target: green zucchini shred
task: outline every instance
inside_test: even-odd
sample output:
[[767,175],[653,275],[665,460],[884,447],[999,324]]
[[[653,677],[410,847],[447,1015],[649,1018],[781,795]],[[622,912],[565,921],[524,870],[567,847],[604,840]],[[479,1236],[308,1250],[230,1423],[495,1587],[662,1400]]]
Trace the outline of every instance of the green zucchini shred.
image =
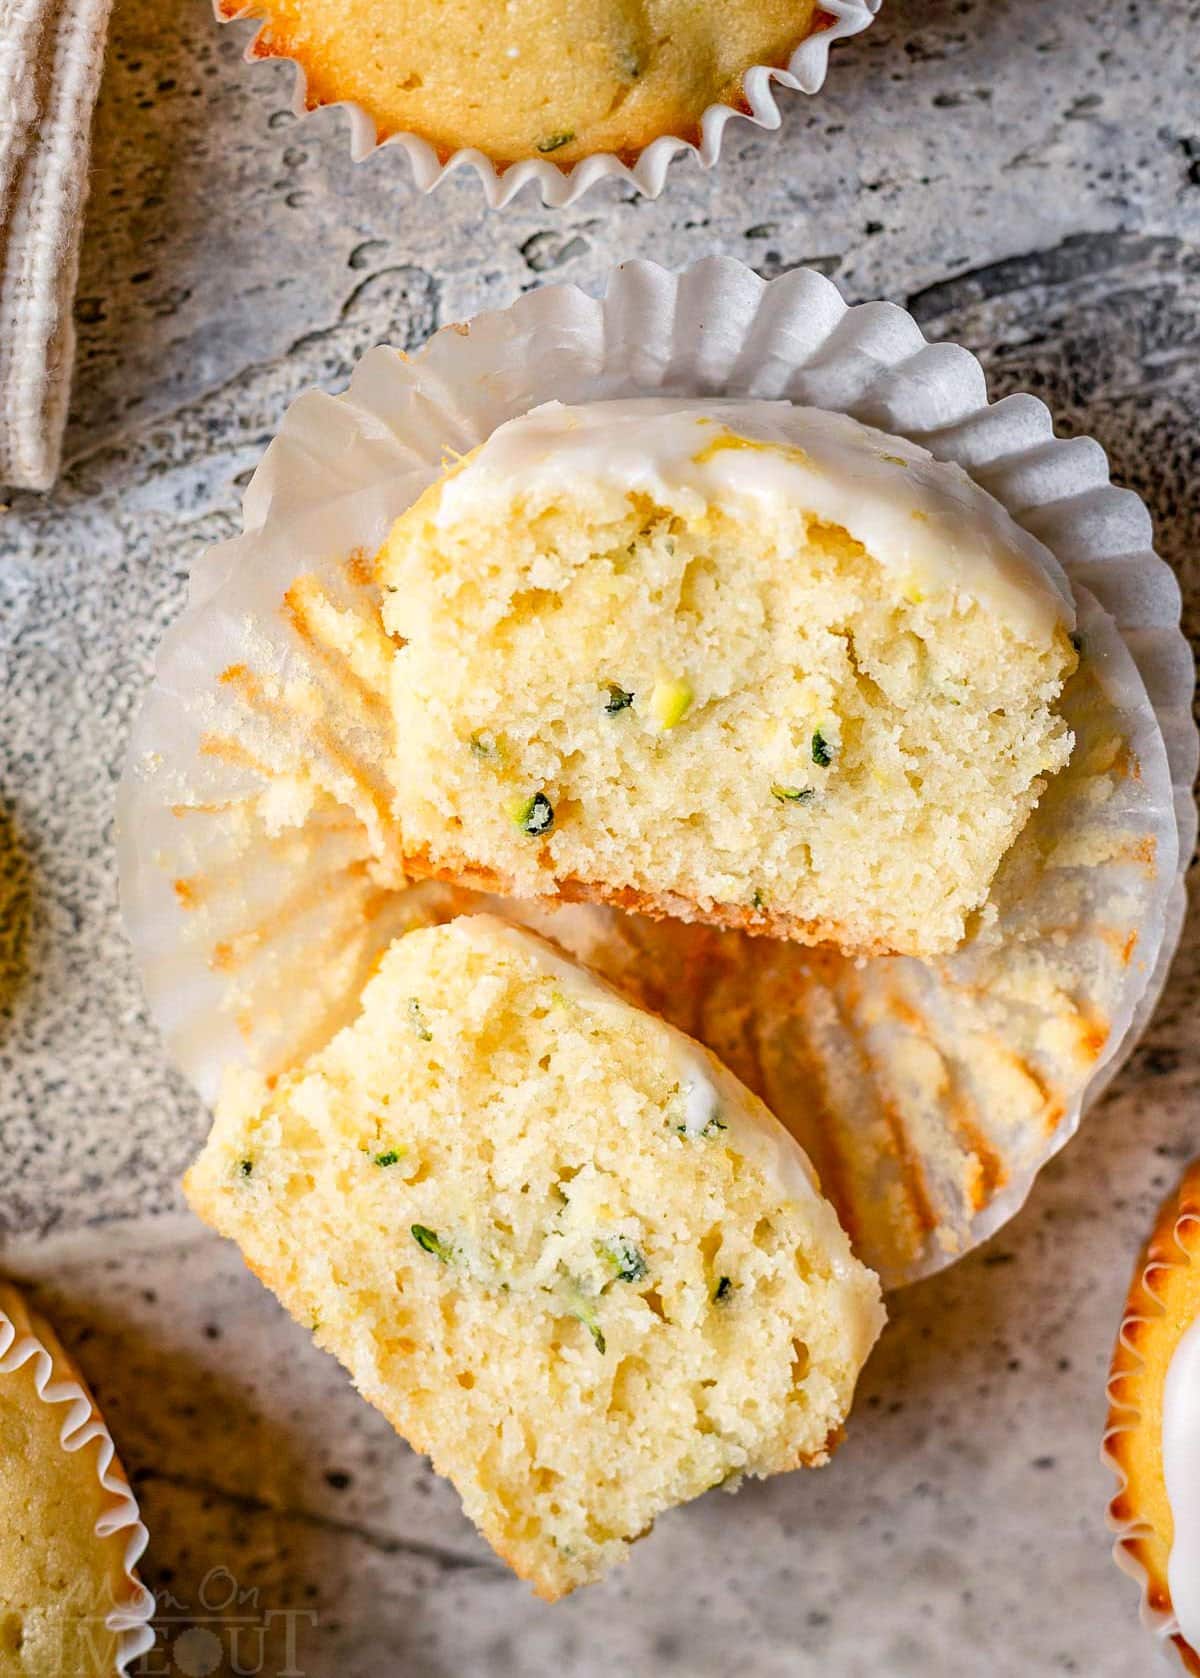
[[595,1251],[611,1271],[614,1279],[632,1283],[643,1279],[648,1273],[648,1267],[642,1254],[633,1242],[622,1234],[594,1242]]
[[608,698],[604,706],[605,712],[610,715],[616,715],[631,706],[635,696],[633,692],[625,689],[614,683],[607,684]]
[[583,1293],[578,1284],[573,1284],[569,1308],[569,1314],[586,1328],[598,1352],[603,1356],[606,1351],[606,1340],[599,1323],[595,1308]]
[[678,1134],[698,1139],[709,1138],[715,1134],[728,1129],[726,1122],[717,1114],[709,1119],[701,1130],[693,1132],[688,1129],[686,1123],[679,1123],[673,1127]]
[[426,1226],[414,1223],[410,1229],[411,1235],[422,1250],[437,1258],[440,1262],[448,1264],[453,1260],[453,1248],[441,1240],[437,1233]]
[[554,807],[544,793],[539,791],[528,799],[518,804],[512,812],[517,825],[526,835],[533,837],[549,832],[554,823]]

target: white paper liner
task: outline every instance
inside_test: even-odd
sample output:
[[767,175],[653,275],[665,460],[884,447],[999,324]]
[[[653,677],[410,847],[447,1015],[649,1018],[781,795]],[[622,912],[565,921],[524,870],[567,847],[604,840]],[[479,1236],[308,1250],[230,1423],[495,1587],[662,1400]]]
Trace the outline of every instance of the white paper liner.
[[1192,1265],[1200,1232],[1200,1159],[1191,1164],[1177,1188],[1160,1210],[1151,1237],[1140,1257],[1118,1333],[1107,1388],[1109,1413],[1100,1456],[1117,1478],[1118,1490],[1108,1508],[1108,1525],[1114,1533],[1113,1556],[1120,1569],[1139,1583],[1141,1623],[1178,1659],[1179,1666],[1190,1673],[1200,1673],[1200,1655],[1187,1644],[1172,1608],[1161,1603],[1170,1598],[1166,1578],[1152,1580],[1143,1552],[1143,1544],[1152,1529],[1128,1505],[1126,1495],[1129,1479],[1121,1456],[1123,1436],[1138,1432],[1145,1419],[1130,1395],[1144,1366],[1139,1344],[1141,1333],[1164,1309],[1156,1279],[1166,1270]]
[[[631,164],[612,153],[596,153],[569,167],[558,167],[547,159],[527,159],[500,170],[480,149],[467,147],[456,150],[443,162],[434,146],[417,134],[399,133],[379,143],[374,118],[354,101],[336,101],[331,108],[342,108],[349,117],[351,154],[359,162],[383,145],[397,147],[406,154],[416,186],[427,194],[457,169],[470,168],[480,179],[489,208],[506,207],[528,183],[534,182],[545,206],[558,209],[574,204],[601,179],[619,179],[651,199],[662,193],[670,163],[679,153],[692,153],[704,169],[711,169],[719,159],[724,133],[730,120],[738,116],[764,130],[777,130],[783,120],[773,92],[773,84],[810,95],[819,91],[826,79],[830,46],[869,27],[883,0],[820,0],[820,10],[830,18],[828,25],[800,42],[784,68],[757,65],[743,75],[744,109],[716,102],[702,112],[699,144],[675,135],[658,136]],[[293,113],[299,118],[323,107],[309,101],[304,67],[294,61]],[[236,0],[212,0],[218,22],[238,21],[253,14],[251,5],[239,6]],[[262,45],[256,36],[245,49],[246,61],[288,56]]]
[[[1040,1166],[1064,1143],[1145,1024],[1178,937],[1195,818],[1190,791],[1198,746],[1190,712],[1192,672],[1173,575],[1151,552],[1148,514],[1135,495],[1113,488],[1098,444],[1056,439],[1044,405],[1023,395],[989,406],[981,366],[965,349],[927,343],[909,315],[886,303],[847,308],[830,281],[804,270],[767,283],[729,259],[706,259],[677,276],[645,262],[618,268],[602,301],[563,285],[527,294],[510,308],[440,332],[411,360],[383,348],[364,356],[343,399],[312,393],[294,403],[244,497],[244,535],[205,554],[193,571],[188,608],[161,648],[156,679],[134,733],[119,803],[121,897],[152,1010],[181,1066],[211,1103],[226,1063],[248,1061],[269,1072],[317,1046],[353,1012],[360,982],[396,931],[467,901],[430,885],[401,892],[379,768],[391,744],[381,686],[388,653],[365,566],[395,518],[436,475],[445,448],[467,451],[503,421],[555,396],[566,402],[651,393],[780,397],[845,411],[961,463],[1057,556],[1078,592],[1088,673],[1071,687],[1082,741],[1062,788],[1088,783],[1086,842],[1108,852],[1103,871],[1070,854],[1062,790],[1052,790],[1007,865],[1012,911],[946,964],[866,963],[592,909],[561,909],[547,930],[722,1052],[801,1136],[863,1257],[893,1286],[938,1269],[985,1238],[1020,1206]],[[1126,742],[1104,760],[1105,734]],[[509,910],[544,925],[544,910]]]
[[109,1502],[95,1529],[98,1540],[124,1535],[125,1600],[115,1604],[106,1617],[107,1628],[117,1635],[116,1673],[125,1674],[131,1664],[154,1646],[155,1636],[151,1623],[156,1601],[135,1571],[148,1542],[148,1534],[111,1437],[91,1395],[48,1324],[30,1314],[16,1288],[0,1282],[0,1379],[32,1361],[36,1394],[43,1403],[61,1408],[60,1444],[68,1454],[94,1446],[97,1478]]

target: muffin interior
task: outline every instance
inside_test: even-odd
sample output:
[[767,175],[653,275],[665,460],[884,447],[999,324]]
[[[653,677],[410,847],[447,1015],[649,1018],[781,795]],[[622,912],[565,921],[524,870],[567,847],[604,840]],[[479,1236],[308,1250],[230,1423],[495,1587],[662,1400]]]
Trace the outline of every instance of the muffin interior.
[[1076,659],[1064,626],[1036,636],[964,588],[938,587],[785,496],[761,504],[661,502],[639,491],[586,482],[533,496],[516,480],[504,501],[459,496],[451,517],[440,514],[440,484],[400,518],[378,560],[386,624],[402,644],[394,662],[397,808],[412,866],[523,895],[580,895],[836,945],[853,953],[941,954],[955,947],[1047,781],[1066,762],[1072,740],[1055,704]]
[[832,1210],[811,1187],[802,1156],[752,1095],[689,1040],[610,993],[529,934],[480,917],[413,932],[394,943],[364,995],[362,1015],[319,1055],[269,1089],[251,1077],[233,1085],[186,1187],[195,1209],[240,1244],[250,1264],[351,1371],[362,1392],[457,1485],[467,1511],[495,1547],[550,1598],[600,1575],[664,1509],[744,1474],[763,1475],[823,1459],[849,1405],[857,1372],[881,1321],[876,1278],[853,1259]]

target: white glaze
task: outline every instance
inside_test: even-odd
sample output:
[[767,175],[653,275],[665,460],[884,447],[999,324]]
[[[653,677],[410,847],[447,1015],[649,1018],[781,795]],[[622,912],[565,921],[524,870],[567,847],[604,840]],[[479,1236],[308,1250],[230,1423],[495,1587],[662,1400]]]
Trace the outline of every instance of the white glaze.
[[[760,511],[786,502],[847,530],[878,560],[925,593],[955,589],[989,607],[1029,640],[1044,641],[1058,624],[1075,626],[1070,587],[1055,558],[959,467],[939,461],[919,446],[860,424],[846,415],[776,401],[683,402],[654,398],[567,406],[551,401],[499,427],[465,465],[444,483],[435,519],[441,526],[520,496],[541,501],[566,493],[577,496],[590,485],[646,494],[662,504],[699,514],[708,503],[749,503]],[[724,433],[768,445],[760,449],[705,449]]]
[[[731,1142],[746,1158],[753,1160],[788,1200],[824,1204],[810,1160],[794,1137],[744,1085],[706,1048],[667,1022],[656,1020],[667,1036],[684,1097],[686,1135],[697,1136],[718,1112]],[[625,1017],[635,1006],[611,984],[591,971],[578,966],[541,935],[488,914],[457,917],[450,925],[484,950],[496,936],[552,974],[564,995],[591,1009],[615,1008]]]
[[713,1120],[721,1116],[720,1098],[714,1084],[703,1067],[696,1065],[686,1067],[683,1076],[684,1111],[684,1133],[690,1138],[695,1138],[703,1135]]
[[1200,1649],[1200,1321],[1196,1321],[1184,1333],[1170,1361],[1164,1387],[1162,1434],[1162,1455],[1165,1484],[1175,1529],[1167,1568],[1172,1606],[1182,1634],[1194,1649]]

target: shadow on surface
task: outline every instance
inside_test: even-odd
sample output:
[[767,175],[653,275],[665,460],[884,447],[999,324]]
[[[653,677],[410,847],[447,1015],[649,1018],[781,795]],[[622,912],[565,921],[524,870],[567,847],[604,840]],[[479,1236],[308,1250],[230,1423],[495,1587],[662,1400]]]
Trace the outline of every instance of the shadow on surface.
[[30,853],[18,828],[13,806],[0,794],[0,1048],[4,1045],[12,1025],[17,999],[29,975],[33,937],[34,873]]
[[[482,1587],[507,1574],[456,1518],[447,1529],[427,1529],[429,1472],[356,1396],[335,1363],[316,1350],[230,1254],[202,1239],[107,1259],[102,1244],[63,1267],[56,1282],[21,1283],[82,1368],[110,1427],[151,1537],[140,1574],[156,1597],[160,1646],[135,1672],[313,1674],[363,1678],[374,1667],[346,1653],[383,1635],[400,1672],[422,1639],[422,1600],[435,1583]],[[370,1589],[374,1578],[391,1580],[391,1594]],[[437,1663],[423,1666],[430,1678],[445,1678]]]

